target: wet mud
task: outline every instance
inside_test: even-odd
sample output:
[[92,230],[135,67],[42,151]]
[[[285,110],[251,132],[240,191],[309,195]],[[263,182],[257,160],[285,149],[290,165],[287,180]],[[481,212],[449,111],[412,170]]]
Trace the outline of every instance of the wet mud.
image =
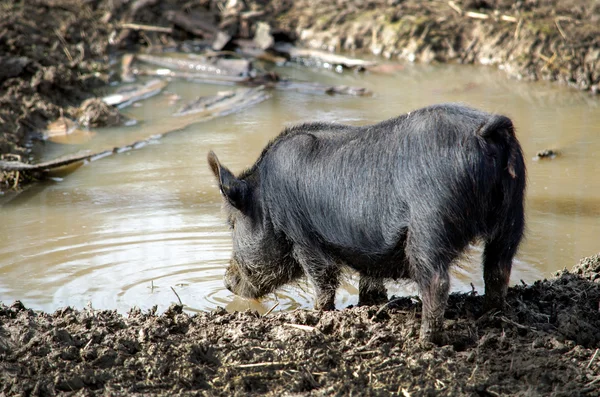
[[35,312],[16,302],[9,306],[0,305],[0,393],[7,395],[105,395],[302,395],[353,395],[376,396],[459,395],[600,396],[600,254],[583,260],[570,271],[559,272],[554,278],[509,288],[507,310],[502,313],[482,313],[483,297],[472,294],[451,294],[445,321],[446,345],[419,345],[418,338],[421,310],[417,298],[402,297],[383,306],[352,307],[332,312],[301,310],[260,315],[251,311],[230,313],[222,309],[211,313],[187,314],[180,305],[173,305],[164,313],[130,311],[126,316],[110,311],[62,309],[50,314]]

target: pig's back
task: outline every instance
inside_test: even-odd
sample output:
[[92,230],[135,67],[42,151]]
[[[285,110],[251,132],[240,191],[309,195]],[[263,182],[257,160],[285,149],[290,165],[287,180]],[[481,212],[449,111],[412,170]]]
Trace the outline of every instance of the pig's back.
[[428,108],[377,124],[363,127],[319,124],[305,126],[305,133],[299,130],[274,146],[266,156],[261,178],[261,193],[265,200],[267,210],[275,225],[294,241],[310,244],[319,242],[360,252],[369,255],[384,255],[395,248],[410,221],[411,205],[426,205],[427,196],[434,194],[453,195],[452,186],[463,182],[473,161],[478,162],[478,142],[473,132],[485,119],[487,114],[453,105]]

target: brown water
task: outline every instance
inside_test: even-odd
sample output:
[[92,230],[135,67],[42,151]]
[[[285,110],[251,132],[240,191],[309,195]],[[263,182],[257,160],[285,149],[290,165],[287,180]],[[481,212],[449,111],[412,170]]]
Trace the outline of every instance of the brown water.
[[[134,305],[145,309],[157,304],[160,311],[177,300],[172,287],[190,310],[209,310],[221,305],[231,310],[251,308],[264,312],[278,300],[277,310],[313,306],[310,286],[287,287],[259,303],[233,297],[223,286],[222,277],[231,249],[230,238],[220,206],[220,197],[206,163],[206,152],[213,148],[223,163],[236,172],[253,164],[264,145],[286,125],[303,121],[331,121],[355,124],[373,123],[432,103],[458,101],[513,117],[528,161],[540,150],[548,148],[561,149],[561,156],[549,161],[529,161],[528,220],[527,238],[515,262],[512,283],[531,282],[577,262],[578,258],[600,252],[600,102],[581,93],[543,83],[532,84],[508,80],[502,73],[488,68],[409,65],[395,76],[344,74],[286,67],[282,73],[295,78],[339,84],[366,86],[377,94],[370,98],[334,96],[313,96],[288,92],[275,92],[273,98],[247,111],[189,127],[147,146],[87,164],[61,180],[50,181],[30,189],[0,209],[0,300],[7,303],[19,298],[30,308],[52,311],[66,305],[116,309],[125,312]],[[173,106],[166,95],[159,95],[125,111],[140,121],[137,126],[99,131],[93,140],[78,147],[48,143],[47,158],[88,148],[97,148],[128,143],[137,137],[146,137],[171,122],[169,115],[188,99],[227,88],[173,80],[166,89],[183,97]],[[453,290],[470,290],[470,282],[482,292],[482,280],[477,247],[455,272]],[[337,307],[357,303],[356,280],[351,277],[338,294]],[[415,293],[411,285],[390,284],[390,294]]]

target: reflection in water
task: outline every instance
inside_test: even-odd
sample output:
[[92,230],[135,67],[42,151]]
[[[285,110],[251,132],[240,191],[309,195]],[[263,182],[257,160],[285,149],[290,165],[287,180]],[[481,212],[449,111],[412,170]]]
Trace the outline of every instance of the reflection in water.
[[[488,69],[468,67],[408,65],[394,76],[325,72],[296,67],[280,69],[281,73],[299,79],[328,83],[364,86],[377,94],[371,98],[332,96],[319,97],[290,92],[275,92],[273,98],[241,113],[186,128],[144,148],[113,156],[83,166],[70,176],[35,186],[0,209],[0,301],[9,302],[19,298],[29,307],[51,311],[66,305],[84,307],[89,301],[94,308],[116,308],[123,313],[134,305],[146,309],[158,304],[160,311],[178,300],[171,287],[191,311],[209,310],[221,305],[230,310],[253,309],[263,313],[278,303],[276,310],[289,310],[313,305],[312,288],[304,282],[284,288],[258,302],[233,297],[223,286],[222,278],[231,250],[230,236],[222,214],[219,194],[206,164],[206,153],[212,148],[226,165],[239,172],[253,163],[262,149],[284,126],[303,121],[326,121],[359,124],[373,123],[431,103],[455,101],[506,114],[514,120],[528,161],[540,150],[548,148],[560,150],[561,156],[549,161],[528,162],[528,235],[514,266],[512,282],[532,282],[599,250],[600,220],[600,116],[598,102],[581,93],[543,84],[530,84],[507,80],[502,73]],[[220,91],[224,88],[172,81],[166,92],[126,111],[141,122],[131,127],[98,131],[93,140],[78,146],[47,143],[47,157],[123,144],[147,136],[172,125],[170,114],[181,106],[181,102]],[[475,246],[454,270],[453,290],[469,291],[472,286],[483,293],[479,246]],[[356,277],[350,274],[337,296],[338,308],[357,303]],[[389,283],[390,294],[401,295],[417,293],[412,283]],[[180,103],[172,103],[173,92],[182,97]]]

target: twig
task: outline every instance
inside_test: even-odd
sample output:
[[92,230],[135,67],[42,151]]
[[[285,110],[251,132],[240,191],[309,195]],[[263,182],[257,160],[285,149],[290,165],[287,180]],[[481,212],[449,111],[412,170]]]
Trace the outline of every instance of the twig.
[[179,296],[173,287],[172,286],[170,287],[172,291],[173,291],[176,296],[178,300],[180,305],[184,305],[183,304]]
[[511,320],[504,316],[497,317],[502,321],[512,325],[520,329],[524,329],[529,330],[536,331],[536,329],[532,327],[527,326],[517,323],[512,320]]
[[557,28],[559,32],[565,41],[567,41],[568,40],[565,33],[564,32],[560,24],[559,23],[560,18],[558,16],[554,21]]
[[503,15],[499,18],[503,21],[510,22],[514,23],[517,22],[517,18],[516,18],[512,16],[507,15]]
[[131,23],[122,23],[121,25],[120,23],[120,28],[141,31],[159,32],[172,34],[173,30],[172,28],[168,27],[155,26]]
[[485,20],[489,19],[489,15],[470,11],[465,13],[465,15],[470,18],[477,19]]
[[518,39],[520,34],[521,27],[522,27],[523,20],[524,19],[520,18],[517,24],[517,26],[515,30],[514,37],[516,39]]
[[70,62],[73,62],[73,59],[68,49],[68,45],[66,41],[57,28],[56,30],[55,28],[54,32],[59,39],[61,43],[63,46],[63,50]]
[[474,378],[476,371],[477,373],[478,368],[478,364],[476,364],[470,376],[467,380],[467,384],[468,383]]
[[541,69],[541,70],[545,70],[549,68],[553,64],[556,59],[557,55],[555,51],[552,56],[549,58],[540,53],[539,56],[542,60],[546,61],[546,63]]
[[600,348],[597,348],[595,351],[595,352],[590,361],[586,367],[586,369],[589,369],[593,363],[597,356],[600,349]]
[[462,16],[463,12],[461,8],[453,1],[448,1],[448,5],[455,11],[460,15]]
[[314,327],[305,325],[298,324],[286,323],[287,324],[283,324],[283,325],[294,328],[306,331],[317,331],[319,330]]
[[93,340],[93,338],[90,338],[90,339],[83,348],[82,350],[86,350],[91,344]]
[[[388,309],[394,304],[403,299],[404,298],[398,298],[389,301],[380,308],[371,318],[371,320],[372,320],[378,317],[378,315]],[[403,310],[398,310],[397,313],[406,314],[411,314],[414,312]]]
[[600,381],[600,375],[598,376],[597,376],[591,381],[584,386],[589,387],[596,383]]
[[276,304],[271,307],[263,316],[264,317],[270,314],[280,303],[281,302],[276,302]]
[[461,63],[464,63],[467,58],[475,46],[478,42],[478,38],[476,37],[474,37],[461,56]]
[[371,319],[377,318],[380,314],[388,309],[396,300],[391,300],[386,303],[380,308],[378,310],[372,317]]
[[243,364],[235,365],[235,367],[240,368],[248,368],[267,367],[292,364],[290,363],[292,362],[261,362],[259,363],[247,364]]
[[475,287],[473,283],[470,283],[470,285],[472,289],[470,293],[472,296],[476,296],[477,294],[476,288]]

